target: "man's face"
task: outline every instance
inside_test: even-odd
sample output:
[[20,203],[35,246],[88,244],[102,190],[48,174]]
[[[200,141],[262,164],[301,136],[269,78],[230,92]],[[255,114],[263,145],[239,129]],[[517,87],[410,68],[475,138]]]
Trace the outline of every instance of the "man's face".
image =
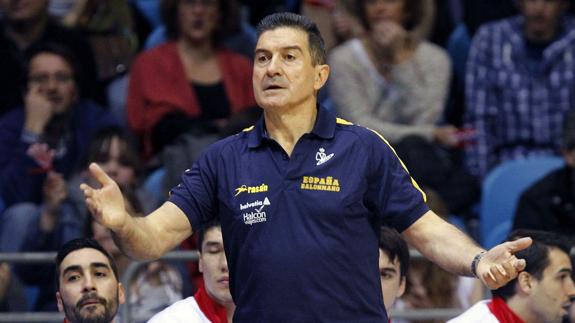
[[525,19],[525,23],[524,30],[526,38],[531,41],[537,43],[543,43],[551,40],[555,35],[558,23],[563,13],[567,8],[567,1],[561,0],[519,0],[519,7]]
[[30,63],[30,67],[28,79],[28,85],[29,91],[37,91],[47,99],[51,103],[54,114],[59,114],[68,111],[76,100],[77,96],[77,90],[72,67],[60,56],[50,53],[40,53],[33,58]]
[[205,233],[201,248],[201,254],[199,262],[199,270],[203,273],[203,277],[207,293],[213,299],[220,304],[228,304],[233,302],[229,288],[229,275],[227,261],[225,255],[221,227],[212,227]]
[[379,268],[381,276],[381,284],[385,307],[389,317],[390,315],[393,304],[398,297],[402,296],[405,291],[405,286],[406,284],[405,277],[402,278],[400,274],[400,263],[397,258],[393,261],[390,260],[387,254],[380,249],[379,252]]
[[107,174],[109,176],[120,185],[127,186],[134,185],[136,181],[136,175],[134,167],[127,164],[123,157],[124,152],[121,150],[127,148],[122,146],[123,144],[118,137],[112,137],[109,148],[107,159],[97,161],[101,167]]
[[374,26],[377,22],[384,21],[391,21],[401,25],[405,22],[405,0],[369,0],[365,2],[364,9],[366,18],[370,26]]
[[[315,94],[325,83],[329,69],[326,64],[313,66],[306,32],[298,29],[287,27],[280,27],[263,33],[259,38],[256,46],[253,76],[253,83],[255,98],[259,106],[265,109],[283,109],[296,107],[307,104],[315,105]],[[320,76],[322,69],[325,74],[325,79]]]
[[38,19],[42,16],[47,14],[48,0],[0,0],[1,7],[5,13],[7,21],[18,23],[19,22],[33,21],[32,20]]
[[558,248],[551,248],[549,254],[550,265],[544,270],[542,280],[532,279],[532,292],[530,295],[530,302],[537,322],[545,322],[550,323],[554,322],[561,323],[563,316],[567,315],[571,303],[570,298],[575,296],[575,287],[571,276],[572,270],[572,264],[567,254]]
[[178,15],[179,27],[182,36],[186,37],[189,41],[194,42],[203,41],[212,38],[220,22],[220,10],[218,0],[180,0],[178,6]]
[[125,300],[123,287],[114,274],[106,256],[96,249],[84,248],[72,252],[65,257],[59,267],[59,290],[56,294],[59,311],[64,312],[68,321],[72,323],[107,323],[112,321],[117,313],[119,304],[123,304]]

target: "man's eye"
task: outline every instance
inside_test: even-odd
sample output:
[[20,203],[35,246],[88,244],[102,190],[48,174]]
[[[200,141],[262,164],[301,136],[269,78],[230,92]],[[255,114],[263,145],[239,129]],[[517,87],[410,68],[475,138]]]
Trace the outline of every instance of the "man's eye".
[[291,54],[288,54],[285,56],[286,60],[291,61],[295,60],[296,58],[297,57]]
[[263,63],[267,61],[268,60],[267,56],[263,55],[259,55],[261,56],[257,56],[256,59],[258,62]]
[[79,279],[79,275],[71,275],[67,277],[67,281],[70,282],[71,282],[75,281]]
[[103,272],[96,272],[95,275],[97,277],[106,277],[107,275],[107,273]]
[[386,279],[391,279],[392,277],[392,275],[388,273],[384,272],[380,274],[382,275],[381,276],[382,278],[388,280]]

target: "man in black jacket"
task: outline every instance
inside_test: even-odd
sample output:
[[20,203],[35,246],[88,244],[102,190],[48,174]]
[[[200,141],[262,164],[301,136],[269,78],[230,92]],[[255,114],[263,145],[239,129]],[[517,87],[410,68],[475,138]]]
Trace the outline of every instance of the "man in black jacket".
[[549,173],[526,190],[522,195],[519,201],[515,214],[513,228],[535,229],[555,232],[564,234],[571,237],[575,237],[575,112],[571,112],[565,119],[562,140],[562,152],[565,162],[565,166]]

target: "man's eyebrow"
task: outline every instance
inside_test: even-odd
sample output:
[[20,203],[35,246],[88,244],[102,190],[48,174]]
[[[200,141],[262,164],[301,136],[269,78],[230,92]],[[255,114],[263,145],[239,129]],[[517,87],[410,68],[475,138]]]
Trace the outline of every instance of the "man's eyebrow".
[[67,273],[75,271],[81,271],[81,266],[77,265],[73,265],[66,267],[63,271],[62,275],[65,276]]
[[558,272],[558,274],[565,273],[571,274],[572,273],[572,269],[570,268],[561,268]]
[[391,267],[386,267],[382,268],[382,271],[394,273],[398,272],[397,271],[395,268]]
[[[303,52],[302,48],[300,46],[294,45],[292,46],[287,46],[279,48],[283,51],[290,50],[296,50],[302,52]],[[270,50],[262,48],[257,48],[255,49],[255,53],[263,52],[266,53],[272,52]]]
[[205,247],[212,247],[216,246],[218,247],[223,245],[223,243],[218,241],[206,241],[205,243]]
[[103,268],[110,269],[110,266],[108,264],[99,262],[95,262],[90,264],[90,267],[97,268]]

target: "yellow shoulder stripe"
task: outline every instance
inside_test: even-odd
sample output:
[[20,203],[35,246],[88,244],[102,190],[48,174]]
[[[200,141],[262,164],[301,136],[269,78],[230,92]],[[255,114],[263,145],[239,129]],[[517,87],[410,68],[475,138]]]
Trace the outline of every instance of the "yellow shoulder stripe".
[[253,125],[249,127],[242,130],[244,132],[248,132],[254,129],[255,126]]
[[352,125],[354,124],[350,122],[341,118],[337,117],[336,119],[336,123],[339,124],[348,125]]
[[[367,128],[371,131],[377,135],[381,140],[385,142],[395,155],[398,159],[403,168],[405,169],[408,174],[410,174],[409,171],[401,159],[400,159],[395,150],[389,143],[381,134],[374,130]],[[419,186],[415,179],[410,175],[411,182],[412,184],[422,195],[424,202],[427,202],[427,198],[426,195]]]

